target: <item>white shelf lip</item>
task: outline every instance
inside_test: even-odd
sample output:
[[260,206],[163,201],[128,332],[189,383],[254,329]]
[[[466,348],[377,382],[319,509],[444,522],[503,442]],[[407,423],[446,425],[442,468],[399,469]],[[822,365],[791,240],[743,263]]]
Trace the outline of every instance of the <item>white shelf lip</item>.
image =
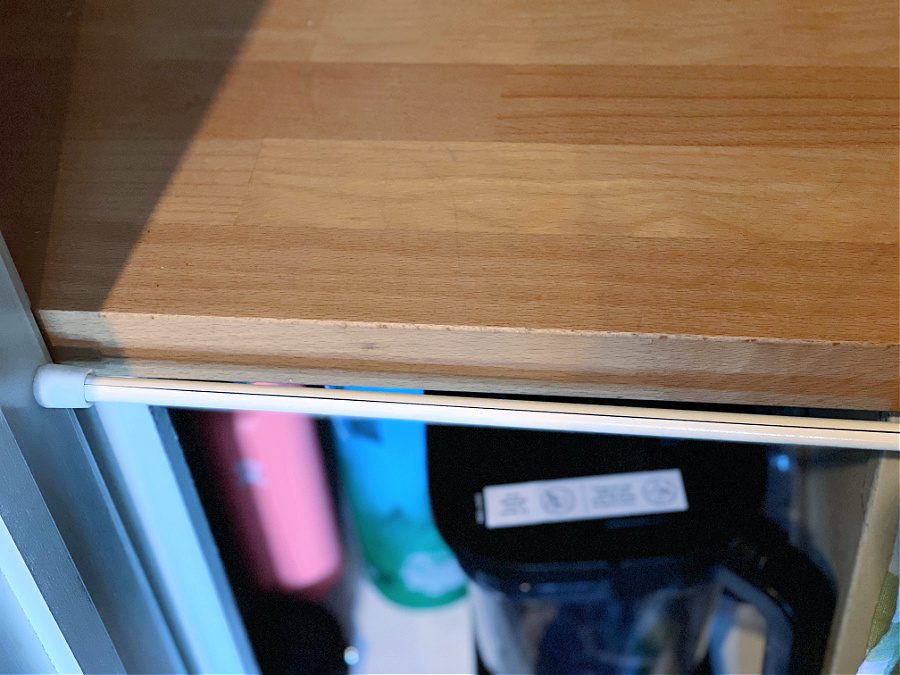
[[310,388],[290,385],[278,386],[165,379],[94,376],[89,370],[49,364],[39,369],[35,377],[35,397],[44,407],[88,407],[95,402],[133,403],[191,409],[288,412],[322,416],[381,418],[443,424],[614,434],[687,439],[900,451],[900,421],[868,421],[636,407],[536,401],[524,401],[457,396],[405,394]]

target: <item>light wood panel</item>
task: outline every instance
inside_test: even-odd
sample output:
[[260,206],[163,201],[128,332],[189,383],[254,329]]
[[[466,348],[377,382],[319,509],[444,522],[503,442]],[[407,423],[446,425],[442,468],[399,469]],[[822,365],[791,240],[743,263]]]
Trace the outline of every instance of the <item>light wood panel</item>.
[[[846,0],[824,3],[817,0],[769,0],[722,2],[707,0],[626,0],[610,3],[587,0],[460,0],[453,2],[406,0],[363,2],[356,0],[280,0],[231,2],[161,0],[148,5],[126,0],[103,2],[88,2],[82,36],[85,55],[107,56],[113,50],[131,53],[147,59],[222,59],[232,41],[242,40],[241,61],[392,63],[612,64],[625,65],[896,65],[897,7],[889,2]],[[246,31],[243,22],[247,7],[258,9],[252,30]]]
[[162,3],[88,2],[82,12],[51,213],[41,255],[17,256],[45,331],[59,358],[93,364],[100,370],[248,379],[277,378],[648,398],[898,409],[898,27],[896,3],[876,1],[804,2],[412,2],[370,3],[336,0]]

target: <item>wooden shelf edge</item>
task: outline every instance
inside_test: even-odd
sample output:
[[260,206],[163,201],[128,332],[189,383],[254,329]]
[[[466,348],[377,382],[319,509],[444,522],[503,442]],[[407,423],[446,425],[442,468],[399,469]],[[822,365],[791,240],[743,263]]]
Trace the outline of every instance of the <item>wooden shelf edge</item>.
[[37,316],[57,361],[91,367],[98,373],[217,380],[258,381],[288,381],[316,384],[397,387],[545,395],[876,410],[898,410],[900,346],[890,345],[629,334],[404,325],[43,310]]

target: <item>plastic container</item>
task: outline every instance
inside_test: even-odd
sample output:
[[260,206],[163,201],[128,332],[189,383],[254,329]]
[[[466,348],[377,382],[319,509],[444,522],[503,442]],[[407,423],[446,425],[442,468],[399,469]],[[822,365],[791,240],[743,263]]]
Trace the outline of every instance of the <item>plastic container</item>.
[[313,420],[307,416],[285,413],[244,411],[227,413],[203,413],[201,417],[202,430],[212,464],[217,472],[250,573],[260,588],[298,594],[308,599],[320,599],[334,586],[341,574],[343,558],[332,498]]
[[369,574],[377,588],[388,598],[401,605],[416,607],[434,607],[448,603],[464,595],[466,579],[453,554],[436,529],[431,513],[427,481],[426,428],[423,423],[381,420],[337,418],[332,421],[341,479],[356,523],[363,556]]

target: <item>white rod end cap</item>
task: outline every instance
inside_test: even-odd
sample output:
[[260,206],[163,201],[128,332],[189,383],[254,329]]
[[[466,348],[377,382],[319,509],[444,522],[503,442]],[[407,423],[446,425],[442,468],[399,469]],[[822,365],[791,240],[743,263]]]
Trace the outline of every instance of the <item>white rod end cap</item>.
[[34,397],[40,405],[46,408],[87,408],[93,404],[85,399],[85,383],[88,375],[93,371],[89,369],[55,364],[45,364],[37,369],[33,384]]

